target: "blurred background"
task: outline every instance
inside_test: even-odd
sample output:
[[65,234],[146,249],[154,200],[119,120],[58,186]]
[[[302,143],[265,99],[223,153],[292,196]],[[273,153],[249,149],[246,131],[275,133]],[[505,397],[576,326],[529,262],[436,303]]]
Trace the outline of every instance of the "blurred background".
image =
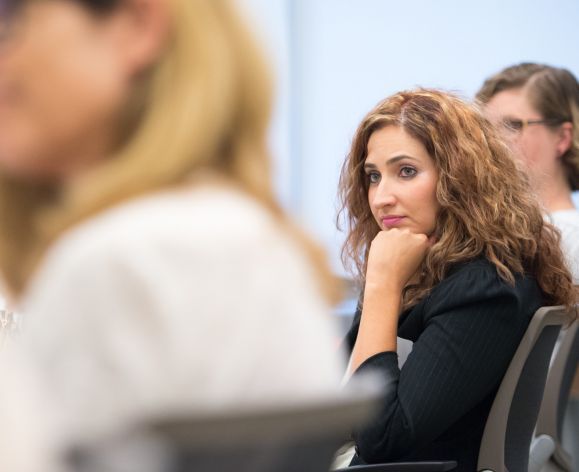
[[465,98],[471,99],[486,77],[509,65],[525,61],[542,62],[567,68],[579,77],[579,27],[579,0],[492,0],[468,2],[447,0],[238,0],[245,9],[262,39],[271,60],[276,80],[276,108],[271,134],[271,144],[275,165],[275,181],[282,204],[328,249],[335,272],[345,275],[339,256],[343,235],[336,229],[335,218],[338,206],[336,192],[340,168],[358,123],[376,102],[394,92],[418,86],[437,87],[457,92]]

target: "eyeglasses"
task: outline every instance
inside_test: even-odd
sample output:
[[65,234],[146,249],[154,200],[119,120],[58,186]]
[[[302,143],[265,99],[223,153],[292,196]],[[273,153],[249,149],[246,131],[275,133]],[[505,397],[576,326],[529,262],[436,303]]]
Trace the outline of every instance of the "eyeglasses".
[[508,131],[515,133],[520,133],[524,131],[528,126],[542,124],[540,125],[554,126],[558,125],[562,123],[562,121],[557,119],[530,119],[526,120],[522,119],[518,119],[504,118],[501,123],[504,128]]

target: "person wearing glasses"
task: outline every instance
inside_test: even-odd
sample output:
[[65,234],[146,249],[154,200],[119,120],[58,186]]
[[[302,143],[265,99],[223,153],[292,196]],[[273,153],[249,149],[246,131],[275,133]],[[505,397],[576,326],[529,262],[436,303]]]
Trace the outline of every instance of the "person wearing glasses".
[[[271,95],[270,74],[257,44],[231,0],[2,0],[0,71],[0,271],[22,317],[22,344],[45,381],[50,413],[57,418],[64,443],[82,443],[166,411],[179,412],[310,399],[337,392],[344,368],[329,310],[336,286],[320,249],[293,224],[278,205],[272,185],[267,144]],[[29,418],[43,414],[10,406]],[[35,452],[23,447],[27,459],[35,460]],[[26,470],[49,470],[46,463]]]
[[[528,183],[494,126],[471,104],[445,92],[421,89],[394,94],[379,103],[361,121],[341,173],[340,192],[347,233],[343,254],[345,264],[352,265],[363,292],[346,343],[351,351],[349,370],[354,377],[370,371],[379,372],[387,386],[379,412],[370,424],[354,433],[355,451],[351,464],[425,460],[457,460],[457,471],[476,471],[478,453],[485,423],[498,387],[533,314],[540,306],[556,304],[572,305],[577,294],[557,240],[556,228],[544,219],[537,200],[531,196]],[[397,356],[397,336],[414,342],[412,350],[400,369]]]
[[[576,207],[579,203],[578,195],[579,183],[579,85],[574,75],[569,70],[536,63],[523,63],[508,67],[487,79],[476,95],[477,101],[482,104],[484,112],[497,125],[516,156],[524,165],[529,175],[533,189],[540,199],[549,217],[561,232],[561,245],[574,278],[574,283],[579,285],[579,211]],[[569,400],[563,437],[564,446],[574,457],[575,464],[579,466],[579,389],[573,387]],[[575,377],[574,386],[579,385],[579,369]]]
[[573,274],[575,283],[579,285],[579,211],[574,204],[572,192],[579,190],[579,85],[573,74],[568,70],[535,63],[521,63],[507,68],[488,78],[476,95],[476,100],[480,103],[489,119],[497,125],[515,155],[523,164],[530,177],[531,185],[553,222],[561,230],[563,249]]

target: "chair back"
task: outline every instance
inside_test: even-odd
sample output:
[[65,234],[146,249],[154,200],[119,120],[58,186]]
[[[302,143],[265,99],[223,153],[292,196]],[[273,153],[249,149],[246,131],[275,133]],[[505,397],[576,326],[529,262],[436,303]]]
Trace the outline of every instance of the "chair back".
[[520,343],[500,385],[489,414],[480,447],[477,470],[490,470],[496,472],[523,472],[528,470],[529,451],[546,381],[550,360],[557,337],[562,326],[568,319],[566,310],[562,307],[542,307],[534,315]]
[[562,449],[561,440],[563,420],[569,397],[572,382],[579,360],[579,321],[575,320],[572,324],[561,332],[560,341],[558,348],[552,359],[546,383],[545,391],[537,421],[536,436],[546,435],[553,439],[556,446],[551,459],[563,470],[570,472],[572,468],[570,455]]
[[378,408],[381,389],[374,388],[358,391],[310,402],[236,410],[232,409],[189,415],[169,416],[148,422],[146,426],[96,445],[75,450],[73,469],[78,472],[281,472],[328,472],[336,450],[347,440],[352,429],[359,426]]

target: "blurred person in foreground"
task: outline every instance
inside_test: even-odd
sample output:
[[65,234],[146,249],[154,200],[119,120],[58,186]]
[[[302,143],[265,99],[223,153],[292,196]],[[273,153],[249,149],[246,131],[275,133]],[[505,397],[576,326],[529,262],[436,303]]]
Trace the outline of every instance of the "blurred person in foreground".
[[[579,84],[573,74],[566,69],[533,63],[523,63],[508,67],[488,78],[484,83],[476,96],[490,120],[498,126],[518,159],[524,164],[532,185],[550,219],[561,230],[561,245],[573,275],[575,284],[579,286],[579,210],[575,207],[572,191],[579,191]],[[573,454],[575,463],[579,468],[579,369],[576,374],[569,401],[563,439],[566,449]]]
[[[346,342],[351,351],[350,370],[355,377],[369,371],[379,372],[392,387],[385,394],[381,410],[370,425],[354,433],[356,451],[351,464],[425,460],[457,460],[457,471],[476,471],[480,443],[488,414],[502,379],[535,311],[543,305],[572,305],[576,292],[558,244],[556,229],[544,220],[538,203],[531,195],[524,174],[519,171],[509,150],[489,121],[473,106],[446,92],[419,89],[392,95],[376,105],[360,123],[341,173],[340,189],[348,231],[343,253],[345,261],[353,263],[363,294]],[[397,357],[397,336],[413,342],[413,349],[400,369]]]
[[107,434],[147,415],[307,399],[336,392],[343,369],[328,313],[333,284],[321,253],[286,217],[275,201],[265,140],[270,112],[270,80],[261,53],[229,0],[2,0],[0,79],[0,267],[9,290],[24,318],[22,340],[32,364],[42,372],[65,441],[80,442]]

